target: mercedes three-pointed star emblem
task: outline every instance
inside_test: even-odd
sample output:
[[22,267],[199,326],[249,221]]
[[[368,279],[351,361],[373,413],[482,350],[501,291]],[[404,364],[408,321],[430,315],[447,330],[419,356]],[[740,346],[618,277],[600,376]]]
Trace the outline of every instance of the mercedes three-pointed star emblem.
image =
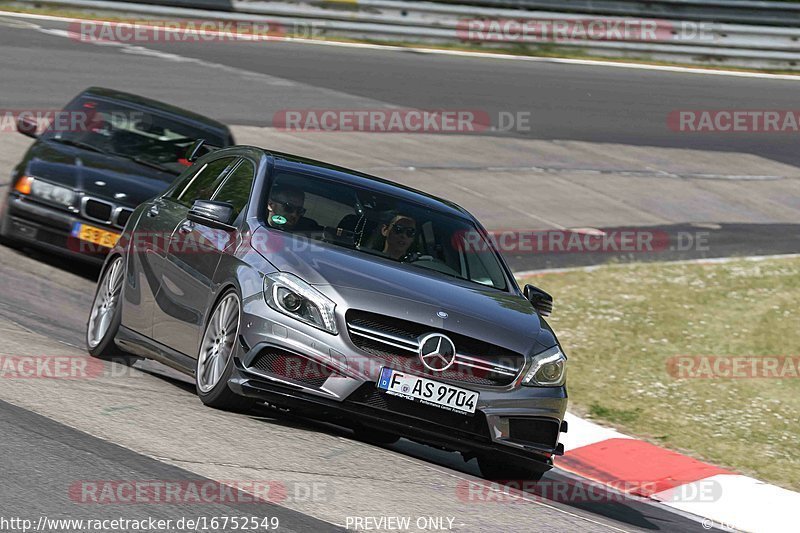
[[456,359],[456,350],[454,344],[447,336],[437,333],[432,333],[421,338],[419,342],[419,354],[420,360],[425,367],[432,371],[441,372],[453,365]]

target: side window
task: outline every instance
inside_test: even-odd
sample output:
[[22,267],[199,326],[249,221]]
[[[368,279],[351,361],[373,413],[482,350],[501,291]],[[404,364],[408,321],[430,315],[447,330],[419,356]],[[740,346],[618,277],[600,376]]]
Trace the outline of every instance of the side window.
[[210,199],[220,181],[224,178],[224,172],[229,165],[236,159],[232,157],[226,157],[220,159],[214,160],[203,166],[188,182],[185,186],[178,188],[175,193],[175,199],[190,208],[195,200],[202,199],[206,200]]
[[250,161],[243,159],[239,165],[230,173],[228,177],[214,195],[214,200],[227,202],[233,205],[234,209],[234,219],[236,219],[248,203],[252,186],[255,176],[255,167]]

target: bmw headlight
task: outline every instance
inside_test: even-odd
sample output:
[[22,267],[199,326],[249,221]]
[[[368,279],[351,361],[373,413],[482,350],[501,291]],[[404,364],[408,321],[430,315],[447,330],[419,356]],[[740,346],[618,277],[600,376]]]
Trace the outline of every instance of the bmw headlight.
[[72,205],[75,197],[75,191],[70,188],[58,185],[36,178],[29,176],[24,176],[18,183],[16,190],[27,189],[26,193],[34,197],[53,203],[59,204],[67,207]]
[[522,382],[523,385],[532,386],[560,386],[564,384],[566,376],[566,365],[567,359],[558,345],[535,356],[534,357],[531,365]]
[[264,293],[267,304],[272,308],[286,315],[333,334],[338,334],[334,316],[335,303],[313,287],[298,277],[288,273],[279,272],[265,276],[264,285]]

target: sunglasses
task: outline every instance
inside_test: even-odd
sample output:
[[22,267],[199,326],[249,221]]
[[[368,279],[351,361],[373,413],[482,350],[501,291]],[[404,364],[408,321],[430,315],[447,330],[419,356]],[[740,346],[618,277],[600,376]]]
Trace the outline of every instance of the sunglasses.
[[410,238],[414,238],[418,232],[414,227],[398,225],[394,225],[392,229],[394,233],[399,235],[405,233],[406,237]]
[[281,206],[284,212],[288,214],[295,213],[302,217],[306,213],[306,209],[301,206],[296,205],[289,202],[282,201],[276,200],[271,200],[270,202]]

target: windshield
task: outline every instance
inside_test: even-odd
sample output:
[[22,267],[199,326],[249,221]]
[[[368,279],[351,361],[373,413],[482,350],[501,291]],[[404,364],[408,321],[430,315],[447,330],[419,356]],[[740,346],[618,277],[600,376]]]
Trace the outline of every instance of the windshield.
[[410,268],[420,268],[506,291],[507,285],[503,270],[495,250],[469,220],[431,209],[388,195],[336,182],[296,173],[280,172],[275,177],[269,193],[265,218],[270,227],[330,243],[406,265]]
[[42,135],[43,139],[70,144],[91,150],[121,156],[172,174],[180,174],[190,163],[184,159],[188,147],[199,138],[204,138],[213,146],[224,146],[228,143],[219,134],[184,123],[151,111],[127,106],[121,102],[100,100],[89,97],[80,97],[63,109],[70,118],[70,127],[58,127],[53,123]]

